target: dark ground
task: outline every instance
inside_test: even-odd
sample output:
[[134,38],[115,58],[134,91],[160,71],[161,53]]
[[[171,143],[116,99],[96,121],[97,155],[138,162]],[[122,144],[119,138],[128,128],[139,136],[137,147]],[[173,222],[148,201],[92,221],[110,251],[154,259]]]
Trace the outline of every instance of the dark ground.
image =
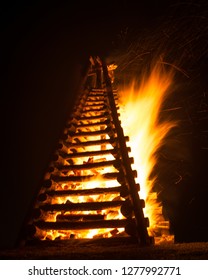
[[71,241],[71,240],[64,242],[57,241],[49,243],[45,242],[32,245],[16,249],[0,251],[0,259],[14,260],[17,259],[22,260],[31,259],[36,260],[40,259],[45,260],[45,259],[78,260],[120,260],[118,259],[131,260],[137,259],[146,260],[208,260],[208,242],[192,243],[170,244],[153,245],[149,247],[140,247],[132,241],[128,241],[116,239],[115,240],[99,241]]
[[[143,248],[111,246],[108,249],[89,245],[78,247],[69,245],[66,251],[61,245],[60,256],[57,252],[60,248],[55,245],[49,248],[31,247],[14,249],[24,220],[39,189],[41,180],[49,163],[65,124],[66,119],[73,107],[83,67],[91,54],[98,54],[108,57],[115,45],[117,38],[126,27],[141,30],[150,27],[156,17],[163,18],[167,13],[168,1],[137,1],[119,1],[99,3],[99,7],[87,1],[85,5],[76,1],[76,6],[59,1],[57,3],[48,5],[38,1],[25,3],[20,1],[16,3],[5,3],[1,10],[1,49],[1,78],[2,82],[1,137],[2,142],[1,157],[2,168],[1,183],[1,200],[0,207],[1,215],[0,248],[13,250],[9,251],[1,251],[1,258],[35,258],[41,255],[42,258],[103,258],[109,254],[113,257],[124,258],[126,253],[130,258],[194,258],[207,258],[208,227],[207,218],[208,210],[207,206],[208,188],[207,178],[208,142],[207,134],[201,131],[208,131],[198,116],[199,105],[204,102],[204,109],[207,113],[207,80],[208,60],[206,55],[202,56],[195,68],[199,70],[197,78],[186,80],[188,95],[193,96],[194,91],[205,99],[190,98],[189,103],[185,100],[187,110],[192,110],[191,121],[191,133],[186,136],[191,160],[187,164],[188,174],[180,185],[174,186],[164,193],[167,210],[177,242],[194,242],[189,244],[179,244],[150,248]],[[167,174],[163,181],[169,180],[171,174]],[[181,162],[176,162],[176,166],[180,166]],[[186,167],[182,174],[187,174]],[[208,40],[204,38],[205,45]],[[178,151],[176,146],[173,151]]]

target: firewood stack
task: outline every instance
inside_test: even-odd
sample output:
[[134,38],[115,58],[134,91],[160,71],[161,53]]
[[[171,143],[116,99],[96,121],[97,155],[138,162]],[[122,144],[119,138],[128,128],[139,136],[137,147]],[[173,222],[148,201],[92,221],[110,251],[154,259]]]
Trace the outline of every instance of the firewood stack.
[[60,141],[56,152],[45,176],[27,225],[27,240],[45,240],[95,238],[107,238],[114,237],[135,238],[141,246],[151,244],[152,238],[147,234],[148,218],[144,217],[143,210],[145,203],[139,196],[139,184],[134,183],[137,173],[130,167],[134,159],[129,157],[128,136],[124,135],[119,118],[117,97],[117,90],[112,87],[112,66],[110,69],[99,57],[91,57],[88,70],[72,113],[65,127],[64,135]]

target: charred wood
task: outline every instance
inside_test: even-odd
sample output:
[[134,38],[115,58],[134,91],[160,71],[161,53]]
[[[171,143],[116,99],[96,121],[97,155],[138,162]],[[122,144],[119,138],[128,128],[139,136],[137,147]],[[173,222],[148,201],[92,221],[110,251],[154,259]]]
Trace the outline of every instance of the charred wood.
[[72,195],[72,196],[75,195],[81,196],[88,195],[107,194],[109,193],[113,194],[114,193],[118,193],[122,191],[125,187],[121,186],[122,187],[118,186],[119,187],[102,188],[84,189],[74,190],[70,190],[48,191],[40,195],[48,195],[52,197],[58,196],[59,197],[69,196]]
[[97,126],[106,125],[109,123],[106,121],[102,121],[98,122],[85,124],[78,124],[77,128],[81,128],[90,127]]
[[105,134],[108,134],[110,130],[108,129],[110,128],[105,128],[107,129],[94,131],[82,132],[76,132],[76,133],[72,131],[69,131],[68,133],[72,138],[74,137],[78,137],[93,136],[97,136]]
[[88,169],[101,168],[114,165],[115,164],[119,165],[119,164],[118,160],[114,160],[110,161],[96,162],[89,163],[86,163],[78,165],[59,165],[57,163],[55,167],[59,170],[62,171],[79,170],[84,170]]
[[62,215],[60,214],[56,216],[56,221],[77,221],[81,220],[81,221],[98,220],[104,220],[105,216],[106,215],[98,214],[85,214],[87,215],[81,214],[70,214]]
[[41,229],[48,230],[46,229],[59,230],[79,230],[83,229],[110,228],[123,228],[126,226],[127,222],[126,218],[122,220],[103,220],[93,221],[73,222],[50,222],[40,221],[35,223],[35,227],[36,226]]
[[[82,147],[93,146],[105,144],[112,144],[112,145],[116,143],[117,139],[118,138],[113,138],[115,139],[104,139],[91,141],[87,141],[76,143],[74,143],[64,142],[64,146],[65,145],[69,148]],[[129,142],[129,138],[127,135],[125,138],[125,141]]]
[[87,157],[98,156],[110,154],[114,154],[116,153],[116,149],[110,149],[108,150],[91,151],[87,152],[77,152],[68,154],[66,153],[59,153],[61,157],[67,160],[68,159],[74,158]]
[[64,204],[45,204],[40,206],[39,208],[44,211],[76,211],[81,210],[79,211],[94,210],[101,210],[116,207],[120,206],[125,202],[120,200],[121,201],[112,201],[94,202],[76,203],[69,203],[71,202]]
[[[92,175],[74,176],[61,176],[53,175],[52,173],[51,178],[54,182],[66,182],[64,183],[71,182],[86,182],[90,180],[96,179],[97,176],[96,175]],[[99,176],[104,180],[117,180],[119,173],[117,172],[114,172],[110,173],[106,173]]]

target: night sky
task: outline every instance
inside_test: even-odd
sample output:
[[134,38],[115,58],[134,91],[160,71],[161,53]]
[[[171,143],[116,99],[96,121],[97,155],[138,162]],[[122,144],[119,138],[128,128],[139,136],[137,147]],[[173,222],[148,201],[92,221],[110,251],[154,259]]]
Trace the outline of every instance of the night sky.
[[[112,52],[113,44],[121,30],[126,28],[141,29],[151,25],[154,18],[164,16],[170,4],[168,1],[143,1],[137,1],[103,1],[94,3],[78,1],[74,4],[64,2],[47,5],[37,1],[33,4],[19,1],[15,4],[5,4],[1,11],[2,28],[1,45],[1,78],[2,82],[1,137],[2,142],[1,157],[2,168],[1,183],[1,217],[0,248],[10,248],[15,246],[21,227],[40,186],[41,179],[49,163],[68,116],[72,110],[83,67],[91,54],[107,56]],[[207,175],[205,165],[207,161],[207,149],[201,152],[197,136],[188,142],[192,149],[195,166],[191,165],[196,175],[189,178],[181,187],[181,191],[174,189],[173,198],[180,201],[171,201],[172,205],[170,216],[179,241],[199,241],[208,239],[208,226],[206,221],[207,205],[206,198],[208,194],[207,185]],[[205,86],[202,91],[207,92],[206,73],[206,64],[200,71]],[[186,184],[190,185],[188,194]],[[189,238],[186,234],[187,229],[189,230]],[[175,206],[175,212],[171,211]]]

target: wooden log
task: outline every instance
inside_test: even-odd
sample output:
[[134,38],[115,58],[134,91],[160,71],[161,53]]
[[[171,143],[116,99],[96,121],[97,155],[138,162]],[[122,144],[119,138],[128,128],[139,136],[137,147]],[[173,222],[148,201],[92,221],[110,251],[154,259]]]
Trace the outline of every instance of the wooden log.
[[60,156],[65,159],[67,160],[68,159],[75,158],[86,157],[99,156],[116,153],[116,149],[111,149],[107,150],[93,151],[84,152],[80,152],[67,154],[68,153],[59,152]]
[[85,105],[83,107],[83,112],[93,109],[93,110],[96,109],[105,109],[106,108],[106,104],[105,103],[99,104],[101,105],[97,104],[91,104],[89,105],[85,103]]
[[104,119],[108,117],[104,114],[99,114],[101,115],[91,116],[84,116],[79,118],[80,121],[97,120]]
[[[72,153],[68,153],[70,154],[60,151],[59,154],[62,158],[67,160],[73,158],[87,157],[100,156],[110,154],[112,154],[115,158],[118,152],[118,149],[116,148],[113,149],[104,150],[92,151],[82,152],[78,152],[74,149],[69,149],[74,152]],[[129,152],[131,151],[129,147],[127,148]]]
[[[97,96],[101,97],[103,96],[107,97],[107,94],[106,89],[99,89],[101,90],[97,89],[95,90],[97,91],[92,92],[94,91],[90,91],[89,95],[88,96],[88,97],[91,96],[89,97],[94,96],[98,97]],[[119,91],[113,90],[112,93],[115,99],[116,96],[117,98],[117,92]]]
[[98,88],[92,88],[90,92],[92,93],[90,94],[94,93],[94,94],[102,92],[104,92],[104,89]]
[[136,189],[139,193],[140,189],[140,184],[138,182],[137,184],[135,184]]
[[[91,180],[96,179],[97,176],[96,175],[92,175],[74,176],[61,176],[53,175],[52,173],[51,178],[54,182],[66,183],[71,182],[87,182]],[[119,173],[117,172],[110,172],[112,173],[107,173],[100,175],[101,179],[106,180],[116,180],[118,177]]]
[[78,165],[64,165],[56,164],[55,167],[60,171],[80,170],[85,170],[90,169],[101,168],[115,165],[119,166],[119,164],[118,160],[112,160],[110,161],[96,162],[80,164]]
[[140,199],[140,202],[141,208],[145,208],[145,200],[144,199]]
[[[54,162],[54,166],[60,171],[67,172],[67,171],[80,170],[88,170],[92,169],[108,167],[108,166],[112,166],[116,169],[118,170],[121,168],[122,168],[120,160],[113,160],[109,161],[103,161],[99,162],[85,163],[77,165],[72,164],[70,165],[62,165],[58,163],[56,165]],[[55,170],[53,169],[55,168],[51,167],[51,173]],[[133,158],[132,159],[131,157],[130,162],[133,163]],[[137,173],[136,172],[134,176],[136,177]]]
[[138,237],[138,231],[137,226],[135,220],[132,220],[128,221],[128,222],[125,227],[125,231],[128,235],[136,237]]
[[53,190],[51,191],[47,191],[40,195],[47,195],[51,197],[55,197],[74,196],[82,196],[89,195],[106,194],[110,193],[112,194],[119,193],[125,188],[122,186],[116,186],[118,187],[102,188],[85,189],[71,190],[61,190],[57,191]]
[[[94,105],[95,106],[91,105],[87,105],[83,108],[82,112],[83,114],[88,113],[86,114],[93,113],[98,113],[98,112],[102,113],[100,112],[105,113],[111,115],[111,111],[108,105],[107,104],[107,103],[103,104],[102,106]],[[119,108],[120,107],[117,107],[117,111]]]
[[122,214],[124,217],[129,218],[133,216],[133,208],[132,204],[130,200],[126,200],[122,205],[120,210]]
[[117,228],[114,228],[114,229],[110,231],[110,232],[112,236],[117,236],[115,235],[119,234],[119,232]]
[[96,126],[107,125],[107,121],[99,121],[101,122],[97,122],[85,124],[78,124],[77,126],[78,130],[80,128],[91,127]]
[[120,197],[125,198],[125,199],[129,197],[129,191],[128,187],[124,185],[123,187],[122,185],[122,188],[120,192]]
[[102,93],[100,96],[96,96],[98,95],[91,93],[93,92],[90,92],[87,97],[87,101],[89,98],[101,98],[105,97]]
[[98,98],[102,97],[106,97],[106,93],[103,91],[101,92],[90,92],[88,95],[88,97],[92,98],[90,97],[97,97],[95,98],[100,97]]
[[[134,212],[132,203],[128,198],[122,205],[120,210],[123,216],[127,218],[132,217]],[[142,199],[140,199],[141,207],[144,208],[145,206],[145,201]]]
[[[93,96],[89,96],[86,101],[86,103],[90,102],[94,102],[99,101],[100,102],[101,101],[105,102],[108,100],[103,96],[98,96],[100,97]],[[116,95],[115,98],[115,102],[118,101],[118,97]]]
[[[120,173],[119,171],[119,174],[117,178],[117,181],[121,184],[126,184],[126,177],[124,173],[123,172],[122,170]],[[137,171],[135,170],[131,170],[131,176],[134,178],[138,177],[137,176]]]
[[92,105],[96,106],[100,106],[105,105],[106,101],[105,103],[105,100],[93,100],[91,101],[88,99],[85,104],[86,106],[90,105],[88,106],[94,106]]
[[77,133],[69,131],[68,134],[71,135],[69,136],[73,138],[76,137],[84,137],[93,136],[106,135],[111,131],[109,130],[111,129],[107,128],[103,130],[89,131],[79,132],[75,132]]
[[96,140],[81,142],[77,143],[73,143],[65,142],[65,145],[69,148],[85,147],[91,146],[95,146],[105,144],[113,144],[115,141],[115,139],[104,139],[102,140]]
[[81,220],[81,221],[98,220],[104,220],[105,216],[106,215],[98,214],[85,214],[87,215],[81,214],[68,214],[64,215],[60,214],[56,216],[56,221],[77,221]]
[[59,152],[63,153],[67,153],[68,151],[68,147],[66,147],[66,144],[65,146],[63,141],[60,141],[57,146],[57,150],[56,148],[57,153],[61,153]]
[[[114,167],[119,170],[121,167],[122,169],[122,165],[121,160],[115,160],[115,162],[113,164]],[[134,158],[132,157],[130,158],[129,159],[130,163],[133,164],[134,162]]]
[[114,200],[116,201],[112,201],[94,202],[76,203],[57,204],[45,204],[40,206],[39,208],[44,211],[86,211],[101,210],[116,207],[120,206],[125,202],[120,200],[121,201]]
[[143,218],[145,219],[146,228],[147,227],[151,226],[150,225],[150,222],[148,217]]
[[[91,146],[95,146],[105,144],[112,144],[112,145],[116,143],[117,139],[118,138],[115,138],[111,139],[105,139],[90,141],[80,142],[78,143],[64,142],[64,145],[68,147],[69,148],[84,147]],[[129,137],[127,135],[125,138],[126,143],[127,142],[129,141]],[[127,149],[130,150],[130,148]]]
[[126,219],[121,219],[123,220],[100,220],[96,221],[74,222],[47,222],[43,221],[35,222],[34,225],[41,229],[48,230],[79,230],[90,229],[109,228],[125,228],[127,221]]
[[98,112],[103,113],[105,111],[105,107],[104,109],[103,106],[99,108],[82,109],[84,110],[81,112],[85,114],[86,113],[97,113]]

